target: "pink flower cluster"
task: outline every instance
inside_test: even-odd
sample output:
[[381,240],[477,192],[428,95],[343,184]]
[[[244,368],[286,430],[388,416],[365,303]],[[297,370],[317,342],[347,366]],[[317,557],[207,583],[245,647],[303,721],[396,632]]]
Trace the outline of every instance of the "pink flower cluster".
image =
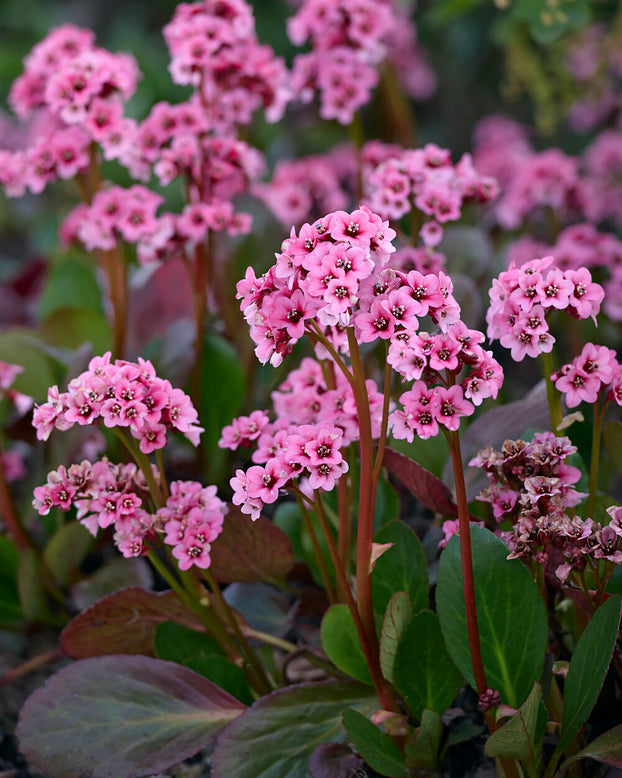
[[151,363],[140,358],[138,363],[117,360],[112,364],[108,352],[102,357],[95,357],[89,362],[88,370],[70,381],[67,392],[60,392],[56,386],[49,389],[47,402],[35,408],[33,420],[39,440],[46,440],[53,428],[65,430],[76,424],[81,425],[102,424],[109,428],[116,427],[126,428],[139,443],[140,450],[147,454],[166,445],[167,431],[181,431],[196,447],[203,429],[197,425],[197,413],[190,399],[182,390],[173,388],[168,380],[158,378]]
[[192,85],[197,90],[211,129],[224,133],[230,132],[236,125],[250,123],[253,114],[261,105],[265,108],[267,121],[277,121],[282,115],[290,96],[287,71],[283,60],[274,56],[272,48],[258,43],[251,6],[243,0],[202,0],[199,2],[178,4],[171,22],[164,27],[164,35],[171,57],[170,72],[175,83]]
[[344,328],[348,326],[361,298],[373,298],[375,281],[394,248],[391,242],[396,233],[381,218],[362,205],[355,212],[335,211],[312,224],[304,224],[297,233],[293,227],[289,238],[283,242],[275,264],[261,278],[257,279],[252,268],[248,268],[245,279],[237,284],[237,297],[241,299],[241,308],[250,327],[251,337],[257,345],[255,352],[259,360],[277,367],[303,335],[308,322],[315,320],[327,330],[340,348],[345,348]]
[[592,280],[590,272],[585,268],[562,270],[554,264],[554,257],[549,256],[539,259],[535,259],[518,267],[512,264],[495,279],[489,294],[491,303],[487,313],[488,335],[490,339],[499,339],[502,346],[511,349],[511,356],[516,361],[521,361],[526,355],[532,357],[551,351],[555,340],[549,330],[548,317],[553,309],[564,311],[574,318],[583,319],[591,317],[595,320],[604,296],[604,289]]
[[209,204],[202,202],[186,205],[180,214],[165,212],[158,216],[155,212],[164,201],[162,196],[137,183],[127,189],[116,185],[98,191],[90,205],[80,204],[67,215],[60,229],[61,240],[66,245],[73,243],[81,244],[88,250],[110,250],[116,247],[119,240],[136,245],[137,258],[141,264],[164,260],[170,257],[184,254],[186,250],[204,241],[209,230],[217,232],[226,230],[230,235],[249,232],[251,227],[249,214],[241,212],[235,213],[231,202],[221,201]]
[[581,354],[570,363],[563,366],[560,371],[551,377],[557,389],[564,395],[566,404],[569,408],[577,407],[581,402],[596,403],[603,388],[608,391],[608,399],[622,406],[622,366],[617,360],[615,351],[604,346],[598,346],[592,343],[587,343],[582,350]]
[[[261,467],[252,467],[247,471],[238,470],[231,482],[235,492],[233,502],[242,506],[242,511],[257,519],[263,505],[274,502],[280,489],[294,484],[305,493],[314,489],[331,490],[339,477],[347,471],[347,464],[339,451],[359,438],[359,427],[354,396],[349,383],[340,371],[335,370],[335,388],[328,388],[320,363],[310,358],[304,358],[298,368],[290,372],[287,378],[271,396],[276,417],[273,422],[265,411],[254,411],[248,416],[239,417],[223,429],[219,447],[235,450],[241,446],[253,448],[252,461]],[[365,382],[368,395],[373,437],[379,437],[382,414],[383,397],[373,380],[369,379]],[[265,491],[265,483],[270,485]]]
[[[469,329],[459,321],[446,327],[442,332],[435,334],[405,329],[392,338],[387,359],[394,369],[406,380],[414,380],[413,386],[398,398],[402,408],[393,411],[389,417],[393,438],[413,441],[415,435],[423,439],[438,435],[440,424],[448,430],[458,430],[461,417],[473,415],[475,407],[489,397],[496,398],[503,381],[503,371],[493,356],[480,345],[485,339],[480,331]],[[468,371],[459,384],[455,381],[465,367]]]
[[45,117],[36,124],[36,136],[26,150],[0,151],[0,182],[9,196],[22,196],[27,188],[36,193],[41,192],[48,183],[59,178],[71,178],[89,166],[89,147],[92,141],[100,142],[104,148],[114,149],[122,132],[123,102],[134,94],[139,73],[134,59],[128,54],[113,54],[95,45],[93,31],[66,24],[51,31],[24,60],[24,72],[14,81],[9,98],[10,104],[17,115],[25,120],[35,114]]
[[[216,495],[216,486],[203,487],[198,482],[172,481],[166,505],[155,512],[151,512],[144,507],[149,501],[144,475],[132,464],[113,464],[105,458],[92,464],[87,459],[66,469],[63,465],[49,473],[47,483],[35,489],[33,505],[40,515],[45,515],[54,507],[68,512],[74,505],[79,521],[95,536],[100,529],[114,527],[114,543],[125,557],[140,556],[156,545],[159,533],[164,535],[163,542],[173,547],[172,553],[183,571],[194,565],[204,569],[210,565],[210,545],[220,533],[227,507]],[[158,475],[154,468],[154,478]]]
[[303,0],[300,10],[288,22],[288,33],[291,41],[299,46],[309,40],[312,51],[295,56],[292,73],[292,88],[297,97],[305,102],[309,102],[317,91],[320,95],[320,116],[325,119],[335,119],[343,124],[350,124],[357,109],[369,102],[372,90],[379,81],[377,67],[385,59],[391,60],[401,74],[406,74],[403,80],[410,95],[420,99],[428,98],[436,86],[435,78],[422,52],[416,45],[416,30],[409,17],[409,8],[400,8],[390,0]]
[[[304,479],[300,487],[305,492],[318,489],[331,492],[337,479],[348,470],[348,465],[342,455],[343,431],[329,420],[315,424],[299,424],[293,427],[273,431],[270,444],[266,446],[266,432],[262,441],[259,435],[258,441],[262,447],[257,449],[253,458],[262,463],[252,466],[246,471],[238,469],[230,482],[234,492],[232,502],[240,507],[242,512],[250,515],[253,520],[259,518],[263,506],[275,502],[280,490],[293,485],[295,479]],[[228,440],[225,436],[219,445],[224,446]],[[266,459],[266,448],[269,453]]]
[[500,534],[511,550],[509,558],[533,559],[540,563],[550,565],[560,581],[564,582],[573,570],[582,571],[587,563],[594,564],[601,558],[617,564],[622,562],[622,509],[614,506],[607,510],[612,520],[605,528],[590,518],[584,520],[576,515],[569,515],[567,511],[580,503],[585,495],[574,488],[582,475],[579,469],[564,461],[577,450],[568,439],[546,432],[535,434],[532,441],[506,440],[499,452],[489,447],[481,452],[468,464],[486,469],[490,484],[477,498],[492,505],[494,518],[501,528]]
[[464,154],[456,165],[452,164],[450,152],[433,144],[426,144],[423,148],[412,150],[397,150],[391,153],[366,175],[364,183],[367,201],[371,208],[385,218],[397,220],[415,208],[430,218],[419,233],[426,246],[436,246],[443,237],[442,223],[459,220],[464,205],[470,201],[483,203],[496,197],[498,190],[495,180],[487,176],[480,175],[473,166],[470,155]]

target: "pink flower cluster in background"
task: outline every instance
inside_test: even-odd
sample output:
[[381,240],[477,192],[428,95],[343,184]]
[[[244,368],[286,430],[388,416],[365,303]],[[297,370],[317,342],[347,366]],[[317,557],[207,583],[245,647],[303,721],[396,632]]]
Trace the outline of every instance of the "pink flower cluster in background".
[[304,0],[299,11],[288,21],[288,33],[291,41],[299,46],[309,40],[312,51],[295,56],[292,69],[292,88],[297,97],[303,101],[310,101],[318,91],[320,96],[320,116],[325,119],[335,119],[343,124],[349,124],[358,109],[369,102],[372,90],[379,81],[378,65],[392,52],[394,64],[408,75],[406,82],[410,95],[416,98],[428,98],[435,88],[435,79],[422,51],[416,45],[416,33],[406,9],[401,10],[390,0]]
[[102,424],[108,428],[119,427],[124,428],[137,440],[143,454],[165,447],[168,431],[180,431],[195,447],[203,430],[197,423],[197,413],[190,399],[182,390],[173,388],[168,380],[158,378],[151,363],[141,358],[136,363],[120,360],[110,361],[110,351],[102,357],[96,357],[91,360],[87,371],[70,381],[67,392],[60,392],[56,386],[49,389],[47,402],[35,408],[33,420],[39,440],[47,440],[52,429],[67,430],[75,424],[81,425]]
[[603,287],[592,281],[591,273],[585,268],[562,270],[554,264],[554,257],[548,256],[540,259],[535,259],[518,267],[512,264],[495,279],[489,294],[491,303],[487,313],[488,338],[499,340],[502,346],[511,350],[512,359],[519,362],[526,356],[534,357],[552,350],[555,339],[549,330],[548,317],[552,309],[558,309],[577,319],[595,318],[599,311],[604,295]]

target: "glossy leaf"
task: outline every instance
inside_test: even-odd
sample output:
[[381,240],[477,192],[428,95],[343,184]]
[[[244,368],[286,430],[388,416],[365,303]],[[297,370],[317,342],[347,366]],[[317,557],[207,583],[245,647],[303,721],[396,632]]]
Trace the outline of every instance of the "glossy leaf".
[[539,709],[543,706],[542,699],[542,689],[540,684],[536,683],[527,699],[513,717],[499,728],[488,738],[484,749],[487,756],[492,757],[505,757],[517,759],[525,762],[531,766],[531,772],[539,756],[536,749],[538,738],[538,719]]
[[28,621],[45,621],[50,615],[46,592],[40,575],[38,562],[33,549],[25,549],[20,554],[20,560],[17,581],[20,602],[24,618]]
[[395,520],[390,522],[381,528],[374,538],[375,543],[394,543],[393,547],[389,549],[377,560],[372,574],[373,600],[374,611],[380,614],[384,614],[391,598],[396,591],[406,591],[412,600],[413,613],[428,607],[428,596],[429,582],[426,558],[421,543],[415,533],[404,522]]
[[179,665],[144,656],[106,656],[87,659],[70,665],[51,677],[44,686],[29,697],[22,710],[17,731],[21,749],[30,761],[41,768],[52,778],[87,775],[91,778],[130,778],[152,774],[166,769],[200,750],[209,738],[245,710],[242,704],[200,675]]
[[206,654],[191,657],[184,661],[183,665],[195,671],[211,681],[219,687],[230,694],[245,705],[252,705],[254,698],[242,668],[223,656],[214,654]]
[[223,530],[211,546],[211,572],[219,582],[224,583],[258,581],[282,583],[296,562],[286,533],[263,516],[253,522],[248,516],[231,506],[223,524]]
[[443,729],[443,725],[439,714],[430,710],[423,710],[420,726],[415,741],[406,745],[405,752],[409,763],[415,767],[436,769],[439,759],[439,748]]
[[343,712],[342,720],[349,739],[368,764],[377,772],[389,778],[408,778],[410,772],[398,747],[388,735],[382,731],[365,716],[353,709],[349,709]]
[[322,621],[321,630],[322,643],[327,656],[339,669],[363,683],[372,684],[371,676],[363,652],[352,616],[347,605],[339,604],[331,607],[326,613]]
[[434,512],[453,517],[457,516],[457,509],[451,491],[440,479],[417,462],[403,454],[390,448],[385,448],[383,463],[386,468],[397,477],[406,488],[424,505]]
[[398,647],[405,631],[413,615],[412,606],[409,595],[405,592],[396,592],[390,600],[384,617],[380,641],[380,665],[384,677],[394,684],[394,671]]
[[[488,684],[491,688],[500,690],[502,702],[516,708],[524,702],[542,671],[547,638],[547,617],[539,592],[526,567],[518,560],[507,560],[508,548],[503,542],[487,530],[472,525],[471,533],[475,588],[482,655]],[[455,663],[474,688],[474,681],[467,633],[461,567],[459,536],[453,536],[440,557],[436,597],[437,609],[446,646]]]
[[103,353],[111,348],[112,336],[110,326],[104,314],[86,307],[69,307],[56,310],[43,321],[41,327],[42,335],[46,342],[70,349],[74,349],[86,342],[90,343],[94,353]]
[[56,581],[63,585],[70,584],[72,576],[78,569],[94,543],[94,538],[83,525],[78,522],[72,521],[61,526],[48,542],[44,551],[44,559],[49,569]]
[[215,449],[223,427],[231,422],[232,418],[239,412],[245,393],[246,378],[238,355],[234,347],[223,338],[216,335],[205,336],[202,356],[203,364],[201,375],[201,401],[198,409],[200,421],[205,430],[202,441],[207,450]]
[[559,754],[568,746],[588,717],[597,700],[610,663],[619,627],[622,605],[622,601],[619,595],[612,595],[595,613],[580,638],[571,659],[564,686],[564,705],[561,734],[556,750]]
[[95,264],[87,258],[66,256],[53,263],[47,276],[46,283],[39,301],[39,316],[44,319],[58,311],[76,307],[90,309],[95,312],[103,312],[101,290],[95,276]]
[[307,764],[316,747],[321,743],[344,742],[346,737],[342,727],[341,718],[344,709],[353,708],[366,715],[378,707],[378,699],[365,687],[355,683],[332,681],[314,684],[302,684],[285,688],[262,698],[231,724],[219,735],[213,757],[212,774],[214,778],[294,778],[307,775]]
[[13,364],[18,364],[24,367],[24,372],[17,376],[12,388],[31,396],[37,401],[42,402],[46,400],[48,388],[56,382],[50,361],[39,346],[39,335],[36,331],[25,328],[13,328],[0,332],[0,360],[6,361]]
[[200,629],[201,624],[197,617],[185,606],[174,592],[155,593],[136,587],[130,587],[105,597],[75,617],[65,628],[61,635],[61,645],[68,656],[75,659],[114,654],[142,654],[154,656],[154,636],[158,625],[171,620]]
[[312,753],[308,763],[308,770],[310,778],[352,778],[357,775],[357,770],[364,770],[364,760],[352,751],[350,747],[344,744],[332,742],[320,744]]
[[580,759],[589,758],[618,768],[622,768],[622,725],[618,725],[600,736],[593,741],[586,747],[566,760],[561,766],[560,773],[564,774],[566,769],[571,763]]
[[407,628],[398,647],[395,669],[395,685],[412,714],[420,720],[425,708],[442,715],[454,699],[463,681],[463,676],[454,663],[446,649],[437,614],[426,610],[414,616]]

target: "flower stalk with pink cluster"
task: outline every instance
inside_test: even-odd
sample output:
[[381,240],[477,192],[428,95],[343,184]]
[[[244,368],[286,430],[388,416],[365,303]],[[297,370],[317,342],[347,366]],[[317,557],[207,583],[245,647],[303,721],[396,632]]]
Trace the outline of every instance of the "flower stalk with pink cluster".
[[[240,418],[224,430],[220,445],[232,448],[257,441],[253,459],[266,464],[238,472],[232,483],[235,503],[256,519],[264,505],[276,502],[280,489],[292,489],[305,499],[319,518],[337,575],[338,592],[348,602],[379,698],[388,710],[394,709],[392,695],[380,671],[372,602],[372,569],[374,505],[388,431],[398,438],[431,437],[443,429],[449,440],[456,475],[470,641],[479,695],[488,693],[478,640],[469,544],[469,519],[457,431],[462,417],[471,415],[486,397],[495,397],[502,382],[502,369],[481,344],[485,336],[460,322],[460,309],[452,294],[452,280],[442,272],[435,274],[395,270],[389,264],[394,232],[375,212],[363,206],[352,212],[337,211],[290,233],[274,266],[259,279],[249,267],[245,279],[238,284],[238,296],[261,362],[279,365],[306,332],[324,366],[306,361],[307,382],[313,387],[322,378],[326,400],[314,402],[314,425],[305,425],[292,432],[287,419],[305,420],[306,398],[303,385],[295,396],[299,414],[288,416],[281,392],[275,393],[275,408],[284,412],[273,425],[262,411]],[[356,603],[347,581],[348,556],[347,539],[352,517],[340,512],[337,543],[326,521],[318,487],[330,491],[348,469],[339,448],[358,439],[360,462],[356,548]],[[379,395],[373,381],[367,379],[360,345],[384,341],[384,396]],[[315,454],[321,451],[327,459],[323,464],[329,472],[328,457],[333,457],[340,472],[323,484],[317,482]],[[416,383],[399,397],[402,408],[393,408],[390,398],[392,368],[405,380]],[[302,370],[292,373],[284,388],[298,388]],[[427,317],[437,330],[431,334],[420,330],[420,319]],[[336,415],[322,417],[323,407]]]

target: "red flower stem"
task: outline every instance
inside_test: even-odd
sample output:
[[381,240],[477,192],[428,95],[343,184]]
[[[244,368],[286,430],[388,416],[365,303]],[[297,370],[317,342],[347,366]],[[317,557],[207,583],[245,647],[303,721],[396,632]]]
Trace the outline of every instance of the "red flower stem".
[[325,515],[319,491],[315,490],[314,494],[316,499],[314,504],[320,524],[326,540],[337,577],[338,586],[345,599],[351,613],[376,692],[384,709],[397,712],[398,710],[394,695],[388,684],[384,678],[380,666],[378,645],[374,630],[374,642],[370,641],[346,577],[331,530]]
[[360,466],[356,571],[356,588],[359,612],[371,646],[378,646],[373,614],[372,587],[370,566],[372,553],[374,517],[374,453],[369,402],[363,365],[353,327],[348,327],[347,332],[352,368],[354,397],[357,411],[360,440]]
[[456,492],[456,502],[458,511],[461,560],[467,630],[472,665],[478,696],[484,695],[488,687],[483,664],[477,618],[471,544],[469,513],[464,477],[459,435],[457,430],[447,434],[451,454]]

